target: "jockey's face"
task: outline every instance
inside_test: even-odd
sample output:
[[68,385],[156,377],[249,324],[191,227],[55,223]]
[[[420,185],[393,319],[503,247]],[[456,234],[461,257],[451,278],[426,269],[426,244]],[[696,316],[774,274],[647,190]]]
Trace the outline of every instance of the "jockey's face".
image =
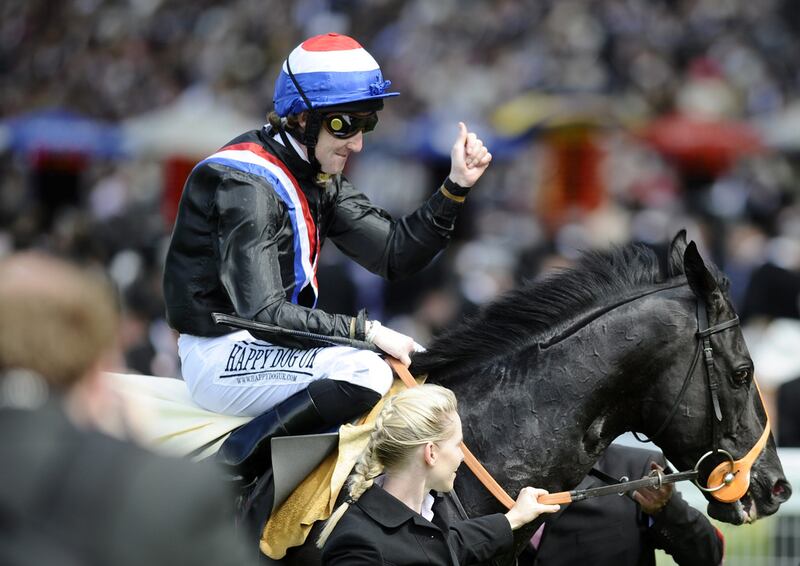
[[360,152],[363,146],[363,138],[364,134],[360,131],[351,137],[344,139],[337,139],[324,128],[321,128],[315,150],[315,156],[320,165],[321,171],[328,174],[339,174],[344,170],[347,160],[350,154]]

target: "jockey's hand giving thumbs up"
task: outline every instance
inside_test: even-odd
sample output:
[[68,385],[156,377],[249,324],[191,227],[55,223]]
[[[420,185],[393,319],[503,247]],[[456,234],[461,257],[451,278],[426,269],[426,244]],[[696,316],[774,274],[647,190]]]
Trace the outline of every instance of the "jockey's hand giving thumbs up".
[[491,154],[474,132],[469,132],[464,122],[459,122],[459,132],[451,151],[451,168],[448,178],[454,183],[463,188],[472,187],[482,175],[492,160]]

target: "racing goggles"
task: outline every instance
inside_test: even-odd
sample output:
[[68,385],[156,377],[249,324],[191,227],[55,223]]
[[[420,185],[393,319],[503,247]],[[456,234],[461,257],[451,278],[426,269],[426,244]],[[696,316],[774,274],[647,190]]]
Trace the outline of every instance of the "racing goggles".
[[323,118],[323,124],[326,130],[333,136],[339,139],[346,139],[355,135],[360,131],[366,133],[373,131],[378,123],[377,111],[361,115],[341,112],[326,114]]

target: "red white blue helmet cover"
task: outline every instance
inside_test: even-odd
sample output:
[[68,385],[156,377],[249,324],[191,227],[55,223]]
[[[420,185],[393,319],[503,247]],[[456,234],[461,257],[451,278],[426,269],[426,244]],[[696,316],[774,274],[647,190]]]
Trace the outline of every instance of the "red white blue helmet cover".
[[[360,44],[351,37],[333,33],[308,38],[290,53],[288,61],[295,78],[313,107],[319,108],[397,96],[398,92],[386,92],[392,82],[384,79],[378,63]],[[309,109],[289,76],[285,60],[275,84],[273,100],[276,113],[282,117],[292,114],[298,114]]]

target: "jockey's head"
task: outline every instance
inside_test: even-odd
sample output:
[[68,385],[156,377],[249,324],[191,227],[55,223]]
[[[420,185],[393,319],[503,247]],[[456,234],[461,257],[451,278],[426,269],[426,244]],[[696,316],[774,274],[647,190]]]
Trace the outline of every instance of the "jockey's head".
[[[274,89],[274,112],[269,122],[276,127],[276,119],[307,148],[309,160],[315,170],[327,173],[340,173],[348,151],[339,149],[347,144],[333,142],[330,149],[325,146],[316,151],[322,129],[334,140],[354,140],[349,143],[350,151],[360,151],[360,134],[373,130],[377,123],[377,112],[383,108],[383,99],[400,94],[386,91],[392,82],[384,80],[380,67],[373,57],[353,38],[333,33],[309,38],[294,49],[283,64]],[[336,160],[343,155],[344,160]]]

